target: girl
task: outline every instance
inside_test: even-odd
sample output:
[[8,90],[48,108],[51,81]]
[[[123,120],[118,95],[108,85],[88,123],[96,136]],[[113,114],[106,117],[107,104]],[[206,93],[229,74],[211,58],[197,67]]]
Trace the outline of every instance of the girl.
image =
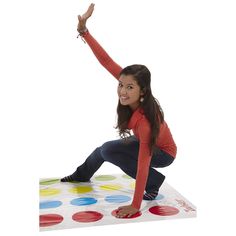
[[[117,110],[118,117],[117,126],[121,139],[107,142],[94,150],[81,166],[79,166],[74,173],[61,179],[62,182],[78,181],[83,182],[89,181],[105,160],[117,166],[127,174],[136,180],[134,195],[131,205],[119,207],[117,213],[117,217],[130,217],[139,211],[143,199],[146,200],[154,200],[158,194],[159,189],[166,177],[153,168],[165,167],[171,164],[174,160],[177,150],[176,146],[169,129],[165,121],[163,112],[157,100],[153,97],[150,85],[151,79],[151,75],[146,66],[137,64],[126,67],[122,69],[119,65],[115,63],[100,45],[92,36],[86,27],[86,21],[91,16],[94,9],[94,4],[91,4],[86,13],[78,17],[78,31],[83,40],[85,40],[99,61],[118,81],[118,88],[117,90],[119,99]],[[130,136],[130,130],[135,134]]]

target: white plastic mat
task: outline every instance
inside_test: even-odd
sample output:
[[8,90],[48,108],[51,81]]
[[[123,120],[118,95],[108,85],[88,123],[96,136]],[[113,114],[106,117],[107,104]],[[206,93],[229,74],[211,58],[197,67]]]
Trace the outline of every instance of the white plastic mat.
[[118,207],[131,204],[135,185],[135,180],[125,175],[115,175],[103,175],[93,176],[90,182],[83,183],[79,182],[68,183],[61,183],[58,178],[40,179],[40,205],[39,214],[40,231],[85,227],[112,224],[117,224],[133,222],[140,222],[194,217],[196,216],[196,207],[181,195],[173,188],[165,182],[162,186],[158,195],[154,201],[147,201],[143,200],[140,211],[131,218],[118,218],[114,217],[115,211]]

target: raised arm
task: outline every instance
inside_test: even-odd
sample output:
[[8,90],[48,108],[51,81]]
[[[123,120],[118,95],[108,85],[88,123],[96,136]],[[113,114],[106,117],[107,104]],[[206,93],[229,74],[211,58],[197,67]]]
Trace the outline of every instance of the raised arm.
[[89,32],[86,26],[86,22],[88,18],[92,15],[94,8],[94,4],[91,4],[86,12],[81,16],[79,14],[78,19],[79,21],[77,29],[81,37],[83,37],[100,63],[101,63],[103,67],[109,71],[116,79],[119,79],[119,76],[122,69],[117,63],[113,61],[113,60],[108,54]]

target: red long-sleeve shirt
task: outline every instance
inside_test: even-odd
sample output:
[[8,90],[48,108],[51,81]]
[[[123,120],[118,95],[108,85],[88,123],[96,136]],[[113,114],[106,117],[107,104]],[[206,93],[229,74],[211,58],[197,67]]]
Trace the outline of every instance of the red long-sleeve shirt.
[[[151,128],[149,122],[146,118],[141,109],[138,109],[134,111],[128,124],[128,129],[131,129],[139,141],[140,142],[138,158],[138,164],[137,169],[135,190],[133,200],[131,205],[139,210],[141,205],[146,184],[151,160],[149,144]],[[83,34],[83,37],[89,46],[100,63],[119,81],[119,76],[122,69],[117,63],[112,60],[112,59],[96,40],[92,36],[88,31]],[[160,125],[160,132],[156,142],[156,145],[162,150],[170,154],[174,159],[176,155],[177,148],[173,139],[170,131],[165,121]]]

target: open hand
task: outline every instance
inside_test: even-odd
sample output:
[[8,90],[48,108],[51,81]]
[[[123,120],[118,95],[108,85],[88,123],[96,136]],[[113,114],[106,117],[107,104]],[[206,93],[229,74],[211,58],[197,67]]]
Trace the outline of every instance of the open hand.
[[86,28],[86,22],[88,18],[92,15],[94,8],[95,4],[92,3],[92,5],[91,3],[87,10],[82,16],[80,15],[78,15],[78,18],[79,22],[77,27],[77,31],[80,32],[85,30]]
[[131,205],[127,205],[129,206],[122,206],[118,208],[116,215],[117,218],[130,217],[135,214],[140,210],[136,208],[135,208]]

